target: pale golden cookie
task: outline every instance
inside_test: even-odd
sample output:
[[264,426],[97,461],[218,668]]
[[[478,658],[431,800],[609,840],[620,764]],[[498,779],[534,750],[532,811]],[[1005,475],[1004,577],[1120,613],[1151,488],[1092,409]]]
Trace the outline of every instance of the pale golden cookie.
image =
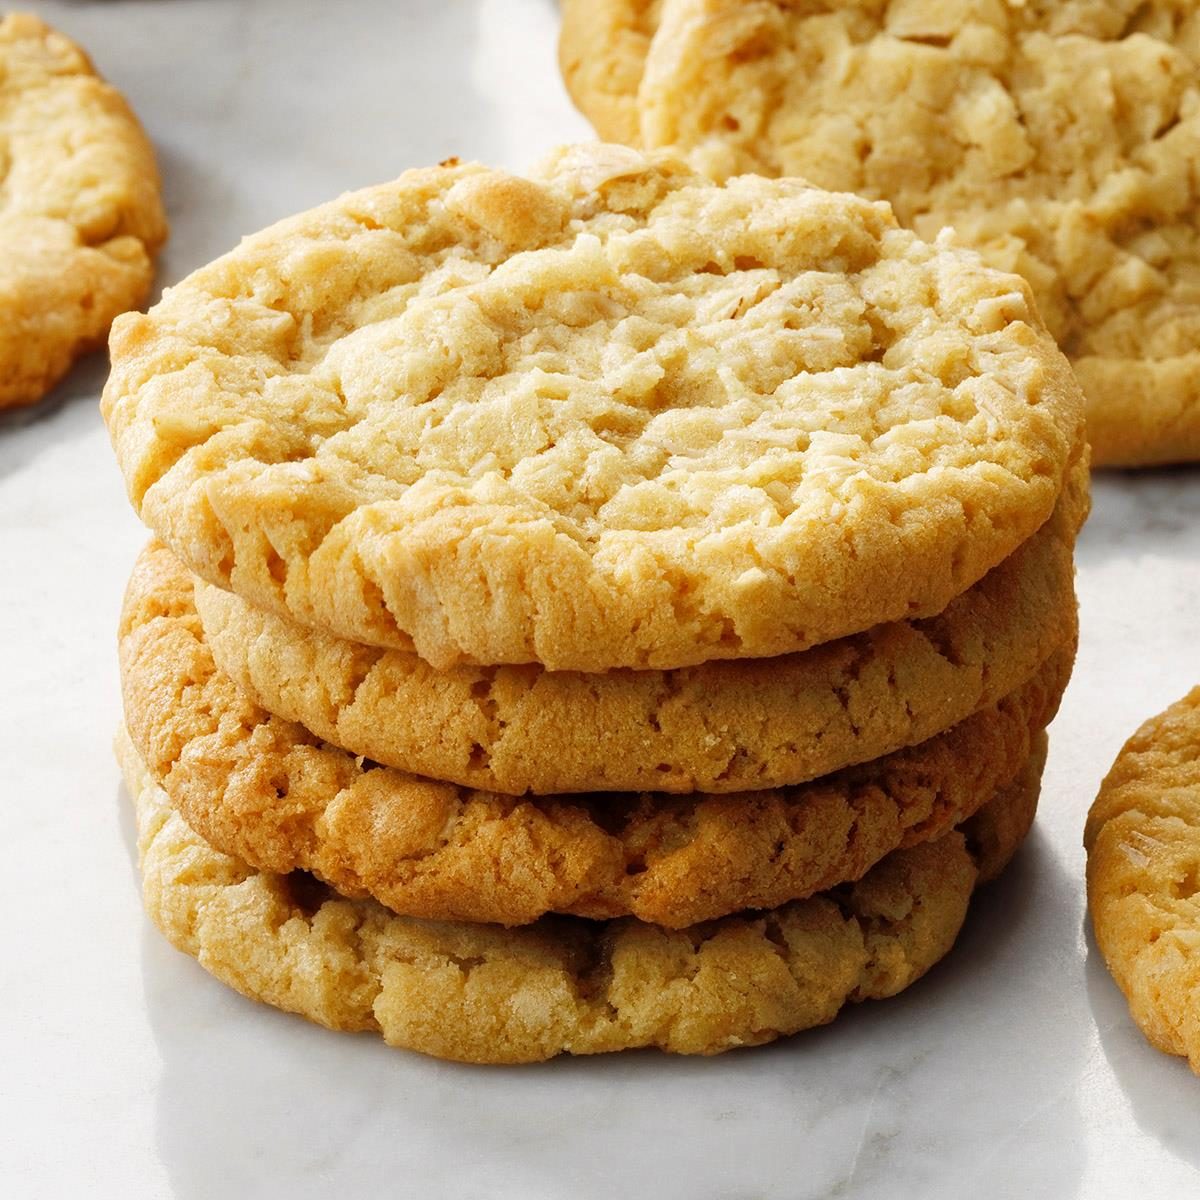
[[731,792],[793,785],[930,738],[1023,685],[1061,642],[1074,614],[1073,544],[1087,507],[1087,462],[1080,461],[1050,523],[940,614],[919,622],[898,622],[781,658],[711,663],[672,672],[616,671],[601,675],[545,671],[538,666],[434,669],[413,653],[368,647],[304,628],[211,585],[197,584],[196,602],[216,664],[263,709],[299,722],[323,739],[377,762],[433,778],[511,794],[589,791]]
[[658,24],[662,0],[560,0],[562,23],[559,44],[559,63],[569,94],[603,140],[635,145],[639,135],[637,92],[652,37]]
[[127,725],[139,752],[186,820],[210,843],[261,870],[310,870],[346,896],[372,896],[398,912],[418,917],[525,924],[551,911],[596,918],[630,915],[676,928],[745,908],[769,908],[860,876],[891,850],[944,834],[1016,775],[1056,709],[1074,656],[1073,622],[1063,633],[1069,640],[1020,691],[930,741],[800,788],[711,796],[589,794],[522,800],[445,784],[369,764],[256,706],[214,664],[192,602],[190,576],[161,544],[145,550],[132,576],[122,621],[120,650]]
[[16,13],[0,19],[0,408],[36,402],[56,383],[78,356],[103,344],[114,316],[142,304],[153,280],[153,257],[167,234],[153,152],[135,116],[118,92],[99,78],[83,50],[32,15]]
[[1200,691],[1199,687],[1163,713],[1146,722],[1124,746],[1091,809],[1086,828],[1088,899],[1096,940],[1142,1031],[1158,1049],[1187,1058],[1193,1070],[1200,1074]]
[[[639,35],[597,44],[611,64],[591,66],[578,99],[607,128],[607,111],[629,112],[595,87],[597,80],[636,86],[637,127],[631,142],[648,147],[671,145],[718,178],[745,171],[790,175],[891,202],[901,222],[930,238],[945,224],[1001,269],[1020,271],[1031,283],[1042,315],[1075,366],[1089,401],[1090,436],[1097,464],[1136,464],[1200,458],[1200,12],[1191,0],[1010,0],[891,0],[835,0],[811,6],[776,0],[665,0],[656,8],[599,1],[614,26],[636,28]],[[567,5],[567,27],[577,27],[591,0]]]
[[790,652],[892,620],[934,615],[1011,553],[1050,516],[1083,425],[1079,387],[1033,310],[1025,284],[961,251],[927,244],[897,227],[887,207],[785,181],[744,178],[717,187],[670,158],[593,144],[558,150],[530,180],[461,164],[413,172],[272,227],[170,290],[149,315],[127,315],[115,327],[103,408],[132,499],[142,517],[198,575],[262,607],[364,643],[415,650],[431,664],[539,662],[553,669],[663,668]]
[[[631,920],[599,923],[552,917],[517,931],[482,925],[424,922],[396,916],[372,901],[344,901],[305,876],[261,874],[210,847],[174,813],[123,733],[116,747],[137,812],[144,897],[148,915],[172,943],[224,982],[249,996],[339,1030],[377,1030],[392,1045],[464,1062],[515,1063],[649,1046],[676,1053],[709,1054],[764,1042],[831,1021],[846,1003],[891,996],[914,982],[949,950],[961,925],[979,872],[959,831],[891,855],[855,884],[760,915],[733,917],[673,932]],[[991,802],[1031,817],[1039,781],[1033,768],[1017,784]],[[1016,820],[993,821],[1015,840],[1001,849],[1010,857],[1025,831]]]

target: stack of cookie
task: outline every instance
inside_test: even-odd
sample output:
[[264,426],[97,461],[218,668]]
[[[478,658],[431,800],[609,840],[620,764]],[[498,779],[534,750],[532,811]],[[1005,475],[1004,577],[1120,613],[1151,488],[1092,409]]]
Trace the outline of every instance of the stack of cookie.
[[825,187],[890,201],[902,223],[931,239],[946,225],[995,267],[1020,273],[1031,286],[1039,310],[1076,369],[1088,401],[1089,436],[1098,464],[1135,465],[1200,459],[1200,17],[1195,0],[995,0],[987,3],[899,0],[564,0],[560,63],[570,94],[603,138],[647,149],[670,147],[716,179],[744,172],[801,176]]
[[269,229],[169,291],[150,313],[118,321],[103,408],[134,506],[155,534],[129,584],[120,638],[127,731],[119,750],[139,811],[147,908],[170,939],[240,991],[338,1028],[381,1030],[390,1043],[462,1060],[511,1062],[648,1045],[694,1054],[753,1044],[830,1020],[845,1003],[899,992],[952,946],[974,886],[1001,870],[1032,821],[1048,724],[1070,673],[1075,641],[1072,547],[1088,505],[1081,394],[1019,279],[899,228],[886,204],[749,175],[718,186],[672,158],[596,144],[557,151],[529,179],[452,161],[355,194]]

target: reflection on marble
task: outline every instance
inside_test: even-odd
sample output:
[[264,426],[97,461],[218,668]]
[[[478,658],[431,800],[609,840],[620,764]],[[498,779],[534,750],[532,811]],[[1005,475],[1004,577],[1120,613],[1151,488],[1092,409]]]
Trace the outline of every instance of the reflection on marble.
[[[1196,1194],[1200,1175],[1200,1080],[1145,1045],[1084,935],[1082,821],[1122,741],[1200,678],[1200,469],[1101,476],[1079,553],[1083,631],[1077,673],[1054,728],[1038,829],[1006,877],[979,895],[956,951],[915,988],[780,1045],[699,1062],[643,1053],[510,1070],[459,1067],[385,1049],[376,1039],[333,1034],[236,997],[145,926],[131,873],[131,819],[113,812],[116,772],[109,749],[118,709],[113,630],[128,566],[145,535],[130,513],[94,403],[105,369],[100,355],[81,365],[38,412],[0,418],[0,601],[5,633],[0,735],[8,799],[6,880],[17,903],[0,926],[8,972],[0,996],[5,1068],[0,1094],[0,1196],[56,1200],[85,1191],[103,1200],[401,1194],[495,1200],[655,1194],[663,1200],[1021,1197],[1158,1200]],[[556,78],[553,0],[121,0],[27,3],[83,41],[136,105],[159,149],[174,233],[159,274],[169,284],[265,223],[337,193],[455,153],[519,169],[557,142],[588,135]]]

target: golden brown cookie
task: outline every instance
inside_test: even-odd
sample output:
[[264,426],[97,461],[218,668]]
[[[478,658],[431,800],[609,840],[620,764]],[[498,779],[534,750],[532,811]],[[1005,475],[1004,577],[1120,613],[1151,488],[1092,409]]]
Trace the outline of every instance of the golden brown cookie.
[[1199,687],[1163,713],[1146,722],[1124,746],[1091,809],[1086,828],[1088,899],[1096,940],[1143,1033],[1160,1051],[1185,1057],[1200,1075],[1200,691]]
[[520,799],[448,785],[367,763],[255,705],[215,666],[194,608],[190,576],[161,544],[144,552],[131,580],[121,627],[121,662],[127,724],[140,754],[186,820],[210,843],[258,868],[279,873],[308,869],[348,897],[372,896],[398,912],[418,917],[525,924],[551,911],[602,919],[626,914],[676,928],[748,907],[769,908],[858,877],[893,849],[941,835],[1016,775],[1057,706],[1074,656],[1073,625],[1063,633],[1070,641],[1019,691],[929,742],[799,788],[716,796],[588,795]]
[[539,662],[552,669],[671,668],[712,660],[789,653],[887,621],[934,615],[1011,553],[1050,516],[1082,428],[1082,396],[1017,277],[985,269],[973,254],[923,242],[896,226],[888,207],[790,182],[746,177],[718,187],[673,159],[600,144],[560,149],[530,179],[461,164],[411,172],[270,228],[173,288],[151,312],[117,322],[103,408],[132,499],[144,521],[201,577],[267,609],[359,642],[415,650],[431,664]]
[[102,80],[81,48],[31,15],[16,13],[0,18],[0,409],[40,400],[79,355],[102,345],[114,316],[142,304],[153,280],[153,257],[167,235],[154,154],[135,116],[118,92]]
[[[335,1029],[379,1031],[390,1045],[468,1062],[515,1063],[649,1046],[684,1054],[712,1054],[760,1043],[831,1021],[845,1004],[891,996],[914,982],[951,948],[979,873],[960,831],[890,855],[858,883],[774,910],[670,931],[632,920],[599,923],[553,916],[521,930],[400,918],[373,902],[342,900],[307,876],[261,874],[211,848],[178,817],[123,734],[116,747],[137,813],[146,912],[169,940],[212,974],[244,994]],[[1036,763],[1023,778],[990,803],[1030,815],[1038,786]],[[993,822],[1016,840],[1002,849],[1010,857],[1024,833],[1014,820]]]
[[1087,506],[1087,462],[1080,461],[1050,523],[939,615],[918,622],[897,622],[782,658],[711,663],[670,672],[549,673],[536,666],[434,669],[413,653],[364,646],[304,628],[211,585],[198,584],[195,598],[208,644],[219,667],[262,708],[302,724],[323,739],[377,762],[440,780],[512,794],[587,791],[731,792],[793,785],[930,738],[1023,685],[1061,643],[1074,614],[1073,545]]
[[1034,740],[1033,749],[1016,780],[1003,790],[1004,802],[989,801],[959,826],[978,871],[977,885],[997,879],[1008,864],[1015,850],[1027,836],[1035,819],[1040,793],[1040,784],[1048,752],[1048,734],[1043,730]]
[[[636,123],[633,145],[675,147],[718,178],[745,171],[802,176],[823,186],[890,201],[901,222],[930,238],[946,224],[994,265],[1026,276],[1046,322],[1075,365],[1089,403],[1090,435],[1097,464],[1139,464],[1200,458],[1200,15],[1191,0],[1030,0],[1022,3],[979,0],[950,5],[937,0],[836,0],[809,6],[778,0],[665,0],[657,6],[597,1],[613,26],[639,32],[595,44],[608,65],[593,64],[574,89],[581,106],[607,128],[607,113],[620,112],[623,135]],[[598,84],[635,86],[636,120]],[[564,40],[570,42],[592,0],[566,4]]]

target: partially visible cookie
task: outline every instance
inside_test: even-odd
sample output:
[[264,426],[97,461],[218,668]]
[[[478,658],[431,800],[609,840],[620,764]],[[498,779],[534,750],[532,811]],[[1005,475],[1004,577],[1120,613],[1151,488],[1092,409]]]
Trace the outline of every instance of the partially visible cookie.
[[[185,824],[150,777],[124,734],[116,747],[136,810],[146,912],[169,940],[212,974],[244,994],[336,1029],[378,1031],[392,1045],[464,1062],[513,1063],[650,1046],[680,1054],[710,1054],[757,1044],[831,1021],[845,1004],[888,997],[910,985],[951,949],[979,872],[959,831],[889,856],[856,884],[770,912],[729,918],[673,932],[631,920],[599,923],[551,917],[523,929],[419,921],[396,916],[373,902],[342,900],[308,877],[261,874],[210,847]],[[1028,812],[1037,788],[1036,770],[992,803]],[[1019,842],[1019,824],[997,820]]]
[[744,177],[719,187],[672,157],[598,144],[561,148],[528,178],[461,163],[412,172],[271,227],[169,290],[148,315],[127,315],[115,325],[103,409],[131,497],[144,521],[201,577],[269,610],[354,641],[415,651],[434,666],[537,662],[551,669],[664,668],[793,652],[888,621],[934,615],[1017,548],[1050,517],[1083,429],[1082,395],[1018,278],[984,267],[976,255],[899,230],[887,206],[789,181]]
[[209,584],[197,583],[196,600],[207,642],[219,667],[264,709],[298,722],[323,739],[379,763],[441,780],[512,794],[586,791],[731,792],[793,785],[930,738],[1022,686],[1059,646],[1074,620],[1073,545],[1088,504],[1086,458],[1076,465],[1055,514],[1038,533],[940,614],[922,621],[892,623],[797,654],[771,659],[711,663],[670,672],[549,673],[536,666],[434,669],[414,654],[365,646],[296,625]]
[[1200,1074],[1200,691],[1199,687],[1161,714],[1146,722],[1124,746],[1091,809],[1086,826],[1088,899],[1096,940],[1142,1031],[1159,1050],[1188,1058],[1193,1070]]
[[561,0],[561,31],[558,50],[559,63],[569,94],[603,140],[636,145],[639,133],[639,118],[636,97],[652,35],[657,27],[662,0]]
[[102,345],[114,317],[143,303],[152,282],[155,254],[167,233],[153,151],[135,116],[118,92],[98,77],[83,50],[32,15],[16,13],[0,19],[0,408],[37,402],[80,355]]
[[[1025,275],[1047,324],[1075,365],[1089,403],[1090,433],[1096,464],[1139,464],[1200,458],[1200,16],[1191,0],[1085,0],[945,4],[939,0],[837,0],[811,5],[778,0],[666,0],[654,7],[631,3],[639,33],[595,44],[610,66],[594,63],[572,88],[585,111],[601,119],[615,110],[623,139],[644,147],[672,146],[719,179],[745,171],[801,176],[821,185],[890,201],[901,221],[929,238],[946,224],[996,266]],[[608,97],[593,84],[599,79],[637,89],[623,103]],[[568,40],[590,5],[585,0],[568,6],[563,38]],[[617,28],[635,23],[611,0],[596,4]]]
[[212,844],[260,869],[284,873],[299,868],[312,871],[346,896],[372,896],[398,912],[420,917],[522,924],[554,911],[601,919],[628,914],[676,928],[745,908],[769,908],[860,876],[891,850],[938,836],[965,819],[1020,770],[1057,706],[1074,657],[1073,619],[1068,617],[1058,651],[1024,687],[942,735],[889,756],[798,788],[709,796],[590,794],[521,800],[446,784],[369,763],[254,705],[214,664],[192,602],[190,576],[161,544],[144,551],[131,579],[122,621],[120,650],[127,725],[147,766],[188,822]]

